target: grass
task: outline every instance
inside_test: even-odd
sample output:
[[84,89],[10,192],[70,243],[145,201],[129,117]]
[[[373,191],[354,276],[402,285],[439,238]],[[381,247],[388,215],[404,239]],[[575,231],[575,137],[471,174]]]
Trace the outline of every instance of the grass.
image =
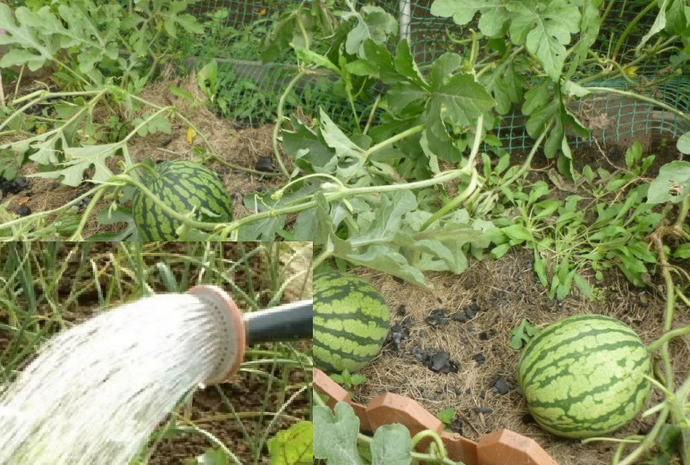
[[[242,311],[251,311],[311,296],[310,251],[307,259],[300,262],[305,243],[17,243],[0,244],[0,308],[0,392],[11,382],[51,335],[88,319],[98,309],[112,307],[153,293],[164,292],[183,292],[197,284],[215,284],[227,289]],[[147,448],[142,451],[137,463],[198,463],[195,454],[213,454],[214,463],[262,463],[268,455],[266,444],[277,432],[301,421],[311,420],[311,344],[302,342],[249,347],[235,383],[190,392],[152,437]],[[244,390],[252,394],[237,395]],[[189,456],[190,446],[195,452]]]

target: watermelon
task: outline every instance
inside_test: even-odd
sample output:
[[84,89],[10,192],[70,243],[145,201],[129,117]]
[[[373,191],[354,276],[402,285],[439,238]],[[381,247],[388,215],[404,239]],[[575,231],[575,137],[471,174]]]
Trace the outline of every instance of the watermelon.
[[[178,213],[185,215],[194,210],[196,219],[205,222],[223,222],[230,221],[232,217],[231,202],[223,184],[215,173],[202,165],[190,161],[174,160],[160,163],[155,166],[156,176],[144,174],[142,182],[152,193]],[[146,241],[177,240],[176,230],[182,223],[164,212],[149,196],[138,190],[133,197],[132,211],[134,220],[142,240]]]
[[640,338],[632,328],[617,319],[601,315],[575,315],[557,321],[540,332],[525,348],[518,361],[518,383],[526,400],[529,411],[540,426],[547,431],[560,436],[571,438],[584,438],[603,435],[615,431],[631,420],[640,411],[648,396],[651,386],[648,377],[652,373],[649,353]]
[[315,366],[327,373],[339,373],[345,370],[356,372],[370,363],[380,350],[389,330],[389,310],[384,299],[376,289],[364,279],[349,274],[333,271],[318,275],[314,278],[313,285],[314,296],[313,351]]

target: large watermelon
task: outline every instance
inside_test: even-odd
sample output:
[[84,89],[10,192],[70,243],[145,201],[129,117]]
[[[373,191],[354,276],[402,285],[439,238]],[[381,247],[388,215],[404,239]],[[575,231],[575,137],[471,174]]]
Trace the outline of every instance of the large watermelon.
[[349,274],[337,272],[328,272],[316,276],[313,283],[314,297],[313,349],[315,366],[328,373],[339,373],[346,369],[352,373],[365,367],[378,354],[387,335],[389,327],[389,311],[384,299],[374,287],[363,279]]
[[601,315],[576,315],[557,321],[540,332],[525,348],[518,361],[518,382],[533,418],[546,430],[557,435],[572,438],[583,438],[597,436],[613,432],[631,420],[641,409],[650,391],[650,381],[644,376],[651,376],[651,362],[647,349],[634,330],[617,319]]
[[[161,200],[177,212],[184,215],[194,210],[196,219],[206,222],[224,222],[232,219],[232,209],[230,199],[223,184],[215,173],[202,165],[189,161],[176,160],[160,163],[155,166],[156,175],[145,174],[143,180],[146,187]],[[134,220],[142,240],[146,241],[177,240],[176,230],[182,223],[173,218],[154,203],[153,199],[138,190],[133,199],[132,211]]]

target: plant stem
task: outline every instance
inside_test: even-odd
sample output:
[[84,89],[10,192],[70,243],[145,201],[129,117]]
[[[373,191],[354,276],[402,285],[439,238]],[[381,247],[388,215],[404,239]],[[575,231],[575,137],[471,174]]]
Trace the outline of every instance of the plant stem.
[[426,128],[426,124],[421,124],[410,128],[371,147],[363,152],[360,156],[357,167],[345,181],[349,181],[364,165],[371,154],[381,149],[389,146],[412,135],[422,132]]
[[378,108],[379,103],[381,99],[381,95],[378,95],[375,100],[374,102],[364,129],[362,134],[366,135],[369,130],[374,118],[376,109]]
[[425,230],[441,218],[458,207],[473,194],[478,185],[478,175],[477,171],[473,169],[471,175],[470,181],[468,185],[465,189],[449,202],[444,205],[425,221],[420,230],[421,231]]
[[446,453],[444,445],[438,433],[434,431],[430,430],[424,430],[416,434],[412,439],[413,449],[423,438],[430,438],[435,443],[438,448],[440,455],[440,457],[444,458],[446,457]]
[[690,334],[690,324],[688,326],[676,329],[668,332],[650,344],[647,349],[650,353],[656,350],[663,345],[668,343],[673,338],[687,334]]
[[618,462],[614,462],[614,465],[631,465],[635,464],[637,459],[646,451],[653,446],[656,439],[666,421],[669,411],[668,407],[665,407],[660,413],[654,426],[651,431],[647,434],[637,447],[622,461]]
[[482,138],[483,124],[483,115],[480,115],[477,121],[476,130],[472,148],[465,169],[471,170],[471,179],[469,184],[465,190],[457,195],[454,199],[444,205],[425,221],[421,228],[421,232],[425,230],[435,222],[451,211],[458,207],[463,202],[473,194],[478,184],[478,174],[474,166],[476,157],[479,151]]
[[71,241],[76,241],[83,240],[81,234],[90,216],[93,209],[105,192],[105,189],[98,189],[94,194],[92,198],[84,212],[76,230],[70,238]]
[[625,40],[634,28],[649,11],[657,5],[657,1],[655,0],[649,2],[645,8],[636,15],[634,19],[630,22],[626,28],[620,36],[614,47],[612,54],[612,59],[616,60],[618,52],[619,52]]
[[[329,192],[324,194],[328,202],[337,201],[346,198],[361,195],[406,190],[419,189],[450,181],[457,178],[466,173],[462,170],[448,170],[430,179],[409,183],[395,184],[380,186],[349,188],[341,189],[336,192]],[[236,230],[245,225],[257,221],[265,219],[303,211],[317,206],[316,200],[310,200],[303,203],[278,209],[257,213],[223,225],[222,235],[226,236],[232,231]]]
[[98,190],[103,188],[103,186],[97,186],[90,190],[85,192],[69,202],[55,209],[36,213],[26,217],[18,218],[1,224],[2,229],[23,223],[30,219],[36,219],[58,213],[69,208],[74,205],[76,205],[82,200],[96,193]]
[[312,270],[314,270],[326,260],[332,256],[334,252],[328,251],[323,251],[318,257],[314,259],[312,267]]
[[284,109],[287,97],[300,79],[308,73],[308,69],[302,69],[288,84],[280,98],[277,111],[277,115],[272,138],[275,157],[284,176],[289,179],[290,175],[282,160],[278,140],[279,135],[283,122],[288,119],[284,114]]
[[675,222],[674,221],[673,228],[681,230],[685,224],[686,219],[688,214],[688,211],[690,207],[690,197],[686,196],[681,202],[679,206],[679,212]]

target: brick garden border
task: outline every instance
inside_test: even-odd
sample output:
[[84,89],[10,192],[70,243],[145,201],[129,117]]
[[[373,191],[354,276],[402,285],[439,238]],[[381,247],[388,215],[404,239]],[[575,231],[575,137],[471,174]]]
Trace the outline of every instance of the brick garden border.
[[[446,449],[447,457],[454,461],[461,461],[468,465],[559,465],[533,440],[507,429],[502,429],[484,436],[477,442],[469,440],[456,433],[444,432],[442,422],[412,399],[389,392],[383,394],[370,401],[366,406],[353,402],[346,390],[339,385],[319,369],[314,369],[313,379],[315,390],[329,397],[328,404],[332,409],[339,400],[349,403],[360,420],[360,431],[372,434],[379,426],[397,423],[404,425],[412,435],[427,429],[437,432],[441,437]],[[419,442],[418,450],[423,451],[429,446],[430,438]]]

